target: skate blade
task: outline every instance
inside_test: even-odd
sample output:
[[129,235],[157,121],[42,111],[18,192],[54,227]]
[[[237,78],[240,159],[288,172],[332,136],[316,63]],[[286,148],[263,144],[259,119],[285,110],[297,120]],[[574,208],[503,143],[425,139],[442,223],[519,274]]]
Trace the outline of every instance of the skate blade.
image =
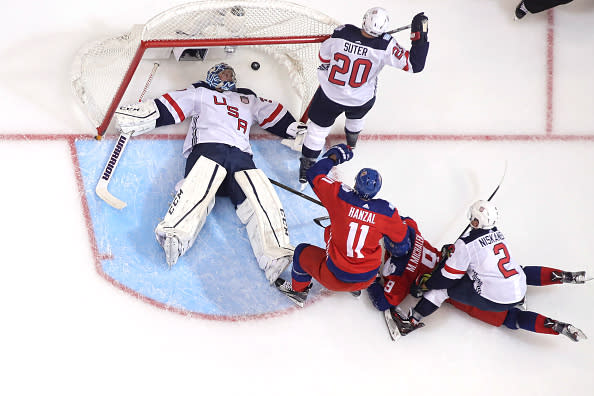
[[384,311],[384,317],[390,336],[393,341],[397,341],[401,336],[401,334],[396,323],[393,319],[389,309],[388,309]]
[[308,183],[301,183],[300,181],[300,186],[299,188],[302,193],[307,187]]

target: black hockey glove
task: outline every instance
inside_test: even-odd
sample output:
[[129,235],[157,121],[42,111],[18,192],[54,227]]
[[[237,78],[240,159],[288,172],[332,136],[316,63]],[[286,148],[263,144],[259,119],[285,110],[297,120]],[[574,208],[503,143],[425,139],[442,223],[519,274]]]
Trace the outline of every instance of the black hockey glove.
[[411,37],[412,45],[416,45],[428,42],[427,34],[428,32],[428,17],[425,16],[423,11],[413,17],[411,24]]
[[417,278],[410,288],[410,293],[413,297],[418,298],[422,297],[425,292],[429,290],[426,286],[426,282],[431,278],[432,273],[425,273],[427,274],[419,275]]
[[350,160],[353,156],[353,152],[351,148],[345,144],[337,144],[329,149],[323,156],[325,158],[331,158],[337,165]]
[[442,246],[441,251],[441,257],[442,255],[441,261],[447,260],[454,252],[455,251],[455,247],[454,244],[446,244]]

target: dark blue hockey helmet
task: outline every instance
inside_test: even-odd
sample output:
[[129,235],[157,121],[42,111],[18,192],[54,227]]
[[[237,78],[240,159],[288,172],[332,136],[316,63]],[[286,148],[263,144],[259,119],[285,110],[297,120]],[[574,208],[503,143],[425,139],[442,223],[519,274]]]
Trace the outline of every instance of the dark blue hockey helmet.
[[358,173],[355,179],[355,184],[354,189],[357,194],[363,199],[368,200],[374,197],[378,193],[381,188],[382,182],[381,176],[377,170],[369,168],[362,168]]
[[[225,63],[220,63],[213,66],[208,70],[207,75],[206,81],[208,85],[214,89],[227,90],[234,91],[236,87],[236,76],[233,68]],[[221,76],[221,72],[230,71],[225,75]]]

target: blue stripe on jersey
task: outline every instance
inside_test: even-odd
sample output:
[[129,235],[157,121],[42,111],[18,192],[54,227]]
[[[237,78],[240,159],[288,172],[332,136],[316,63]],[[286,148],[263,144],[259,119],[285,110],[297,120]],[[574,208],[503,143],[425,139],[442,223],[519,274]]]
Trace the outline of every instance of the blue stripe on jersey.
[[385,216],[392,217],[396,209],[390,205],[390,203],[382,199],[378,199],[364,200],[357,195],[356,192],[350,189],[345,189],[344,185],[339,192],[338,197],[350,205],[358,207],[368,211],[371,211]]
[[256,93],[253,91],[249,89],[245,88],[238,88],[237,87],[236,92],[247,95],[253,95],[257,97]]
[[337,268],[329,256],[326,262],[328,268],[338,280],[347,283],[356,283],[368,281],[375,278],[379,270],[379,266],[373,270],[363,273],[350,273]]
[[473,241],[479,238],[492,232],[496,232],[497,228],[495,227],[491,229],[472,229],[468,235],[468,236],[460,238],[465,244],[468,244]]
[[288,111],[277,123],[272,126],[264,129],[282,138],[290,138],[291,136],[286,133],[287,128],[291,123],[295,122],[295,118]]
[[335,29],[331,37],[341,39],[378,50],[386,50],[390,41],[392,37],[389,35],[383,35],[379,37],[368,38],[362,35],[360,28],[353,25],[348,24]]
[[195,88],[201,88],[199,87],[205,88],[210,90],[214,90],[213,88],[204,81],[199,81],[191,85]]
[[154,100],[155,103],[159,111],[159,117],[156,121],[156,127],[160,127],[162,126],[175,124],[175,121],[172,115],[163,103],[159,100]]

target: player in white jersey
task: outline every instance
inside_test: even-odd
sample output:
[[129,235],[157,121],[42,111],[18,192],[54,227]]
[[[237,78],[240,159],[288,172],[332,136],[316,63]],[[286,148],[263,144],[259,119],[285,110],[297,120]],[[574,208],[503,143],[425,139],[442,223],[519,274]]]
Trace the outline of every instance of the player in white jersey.
[[447,298],[485,311],[502,312],[522,304],[527,289],[526,276],[521,266],[515,262],[510,254],[510,249],[503,233],[495,227],[498,217],[498,210],[492,202],[479,200],[470,207],[468,214],[471,230],[455,242],[453,253],[447,258],[426,282],[424,286],[429,289],[408,315],[412,325],[411,331],[420,326],[422,318],[435,312]]
[[421,12],[412,19],[411,30],[412,45],[410,51],[405,50],[390,34],[385,33],[388,29],[389,18],[386,9],[375,7],[368,10],[364,16],[362,28],[351,25],[344,25],[337,28],[329,39],[321,44],[319,55],[321,63],[318,69],[318,78],[320,86],[314,95],[308,111],[308,128],[301,151],[299,179],[301,183],[307,183],[306,170],[312,166],[324,147],[325,140],[339,114],[345,113],[345,131],[347,144],[353,148],[364,125],[364,118],[375,102],[378,75],[384,66],[388,65],[412,73],[423,71],[429,46],[427,39],[428,27],[428,18]]
[[284,211],[274,189],[265,174],[255,166],[249,140],[250,128],[255,124],[283,138],[294,136],[298,124],[290,113],[280,103],[259,97],[249,89],[236,87],[236,79],[234,69],[223,62],[214,66],[208,71],[206,81],[200,81],[185,89],[164,94],[156,99],[129,106],[121,106],[116,112],[116,119],[122,131],[136,134],[148,132],[156,127],[179,123],[189,118],[189,129],[183,147],[183,156],[187,158],[185,166],[185,177],[176,187],[175,196],[164,218],[155,229],[156,239],[165,251],[167,265],[172,266],[193,244],[215,202],[215,195],[228,196],[236,208],[237,214],[242,222],[247,227],[249,239],[259,264],[270,282],[274,282],[280,273],[290,263],[294,248],[290,244]]

